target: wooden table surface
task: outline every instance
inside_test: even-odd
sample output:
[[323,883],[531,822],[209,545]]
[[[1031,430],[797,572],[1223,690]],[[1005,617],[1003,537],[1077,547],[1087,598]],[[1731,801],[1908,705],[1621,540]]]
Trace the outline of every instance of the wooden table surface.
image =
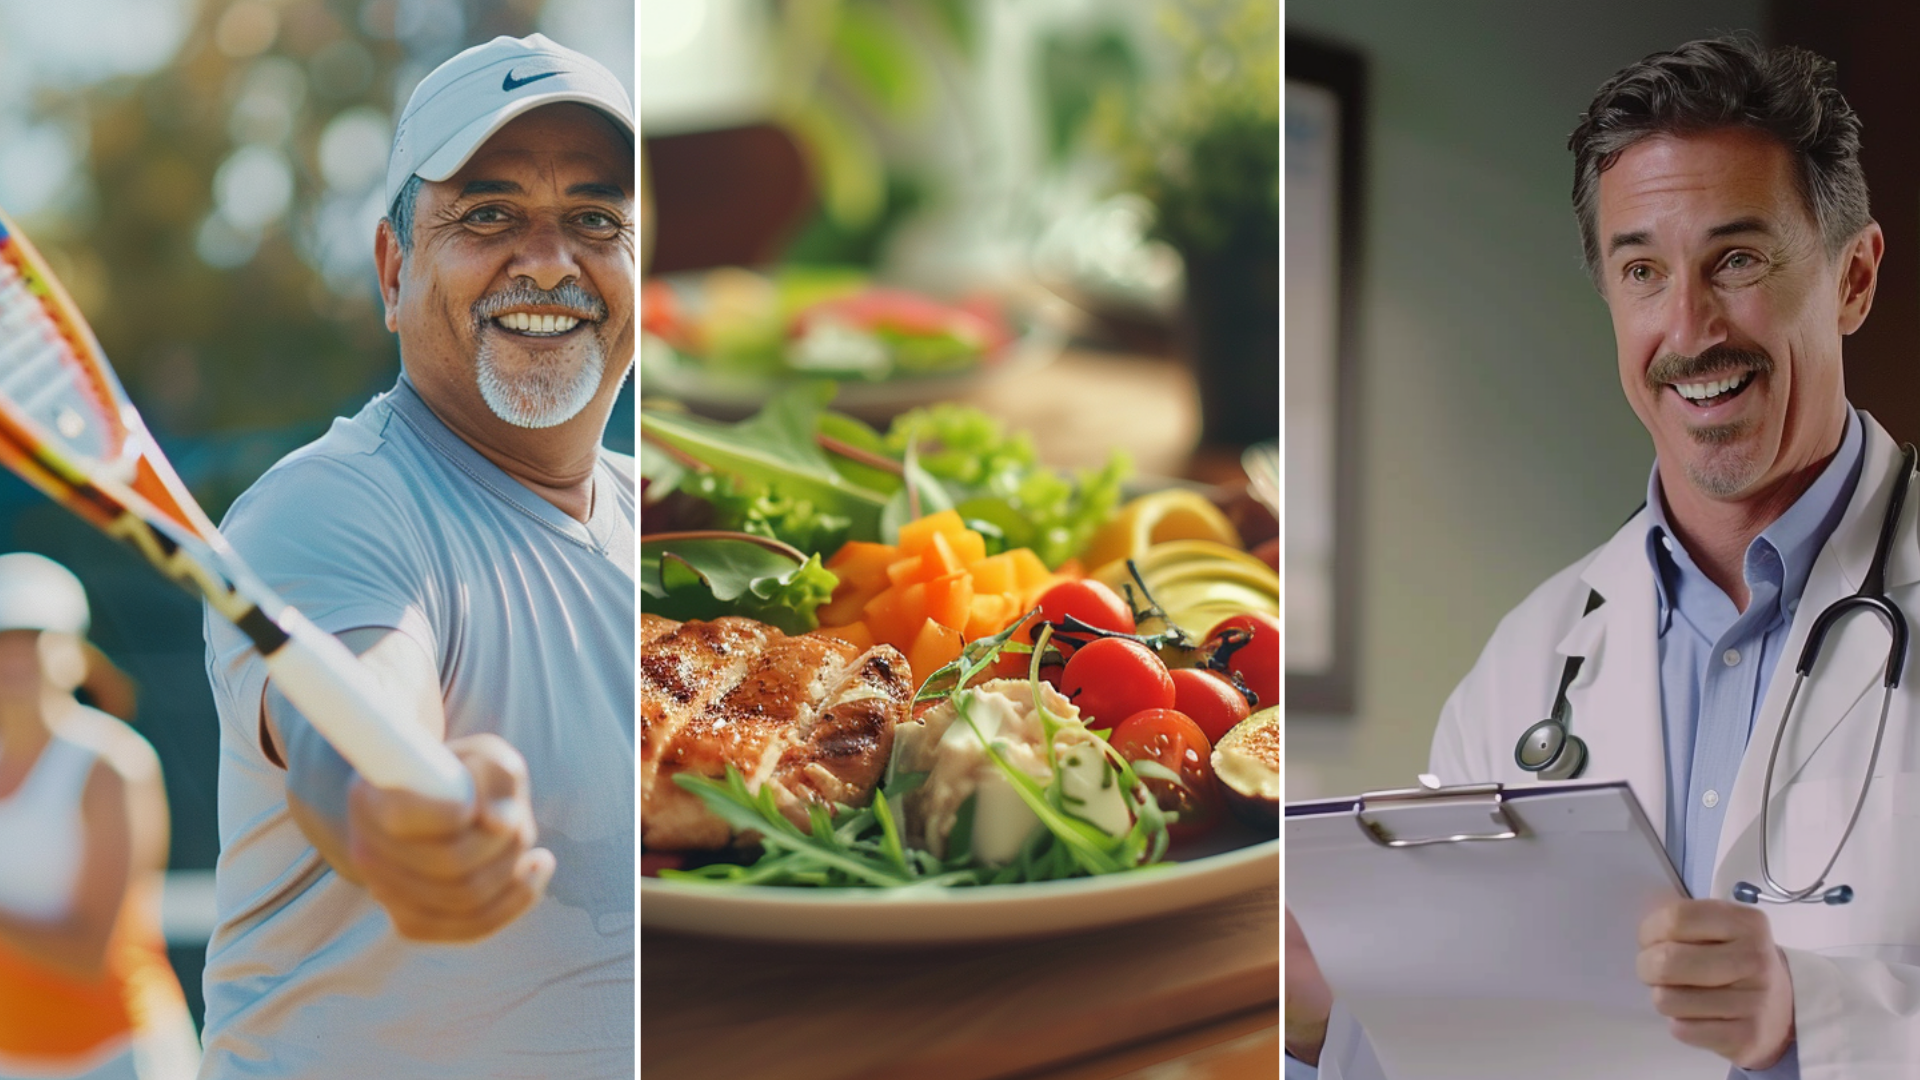
[[1186,912],[1080,934],[967,946],[866,948],[783,945],[641,931],[640,1062],[644,1078],[783,1080],[990,1080],[1108,1080],[1177,1060],[1186,1080],[1245,1080],[1279,1075],[1279,904],[1277,883]]

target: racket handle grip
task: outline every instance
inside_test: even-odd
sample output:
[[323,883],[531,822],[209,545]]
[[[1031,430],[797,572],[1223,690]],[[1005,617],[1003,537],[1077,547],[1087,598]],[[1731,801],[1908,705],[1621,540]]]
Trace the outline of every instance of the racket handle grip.
[[345,644],[289,607],[274,619],[289,639],[265,658],[268,672],[282,693],[361,776],[380,788],[408,790],[424,796],[471,804],[473,792],[471,775],[454,755],[393,704],[394,699]]

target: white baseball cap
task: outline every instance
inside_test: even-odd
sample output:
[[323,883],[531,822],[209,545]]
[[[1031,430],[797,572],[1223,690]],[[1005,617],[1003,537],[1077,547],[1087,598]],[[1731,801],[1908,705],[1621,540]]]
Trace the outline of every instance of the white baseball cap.
[[440,182],[455,174],[500,127],[533,108],[571,101],[596,108],[622,127],[631,140],[635,130],[634,111],[628,92],[616,76],[597,61],[537,34],[523,38],[499,37],[459,53],[430,72],[414,90],[398,121],[386,176],[385,201],[389,208],[411,175]]
[[0,630],[30,629],[85,635],[91,618],[85,592],[78,578],[60,564],[38,554],[20,552],[0,555]]

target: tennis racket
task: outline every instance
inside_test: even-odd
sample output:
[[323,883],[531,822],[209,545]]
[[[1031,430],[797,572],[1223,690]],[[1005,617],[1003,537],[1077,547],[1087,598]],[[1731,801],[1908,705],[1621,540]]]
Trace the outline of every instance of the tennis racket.
[[186,489],[146,429],[86,322],[35,249],[5,216],[0,213],[0,463],[91,524],[135,550],[155,568],[236,625],[260,652],[277,687],[368,782],[464,802],[472,796],[470,777],[455,757],[407,716],[345,645],[281,600],[250,571]]

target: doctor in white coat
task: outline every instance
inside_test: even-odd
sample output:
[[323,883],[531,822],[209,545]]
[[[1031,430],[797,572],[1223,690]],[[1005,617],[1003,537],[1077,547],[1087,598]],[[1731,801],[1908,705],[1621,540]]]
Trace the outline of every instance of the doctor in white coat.
[[[1859,122],[1833,86],[1832,65],[1805,52],[1725,39],[1691,43],[1628,67],[1602,87],[1574,135],[1576,205],[1589,269],[1613,319],[1623,389],[1657,451],[1647,505],[1602,546],[1546,582],[1506,617],[1441,714],[1431,765],[1443,782],[1535,783],[1541,746],[1520,754],[1523,736],[1564,699],[1566,755],[1586,754],[1582,778],[1629,780],[1697,898],[1673,902],[1642,923],[1636,968],[1675,1037],[1725,1056],[1735,1076],[1824,1080],[1920,1077],[1920,677],[1910,664],[1890,697],[1882,691],[1893,637],[1884,619],[1860,610],[1836,622],[1787,716],[1803,646],[1819,614],[1866,583],[1884,521],[1894,525],[1884,564],[1885,595],[1903,611],[1920,613],[1920,491],[1888,515],[1907,466],[1890,436],[1845,399],[1840,345],[1868,317],[1884,240],[1869,214],[1857,158]],[[1367,1076],[1377,1069],[1363,1036],[1335,1003],[1289,917],[1286,1028],[1289,1075]],[[1739,882],[1763,883],[1761,814],[1769,757],[1783,724],[1764,837],[1773,878],[1790,890],[1818,881],[1860,803],[1857,823],[1811,903],[1751,904],[1731,900]],[[1851,886],[1850,903],[1819,903],[1827,887]],[[1543,771],[1564,774],[1572,755]]]

